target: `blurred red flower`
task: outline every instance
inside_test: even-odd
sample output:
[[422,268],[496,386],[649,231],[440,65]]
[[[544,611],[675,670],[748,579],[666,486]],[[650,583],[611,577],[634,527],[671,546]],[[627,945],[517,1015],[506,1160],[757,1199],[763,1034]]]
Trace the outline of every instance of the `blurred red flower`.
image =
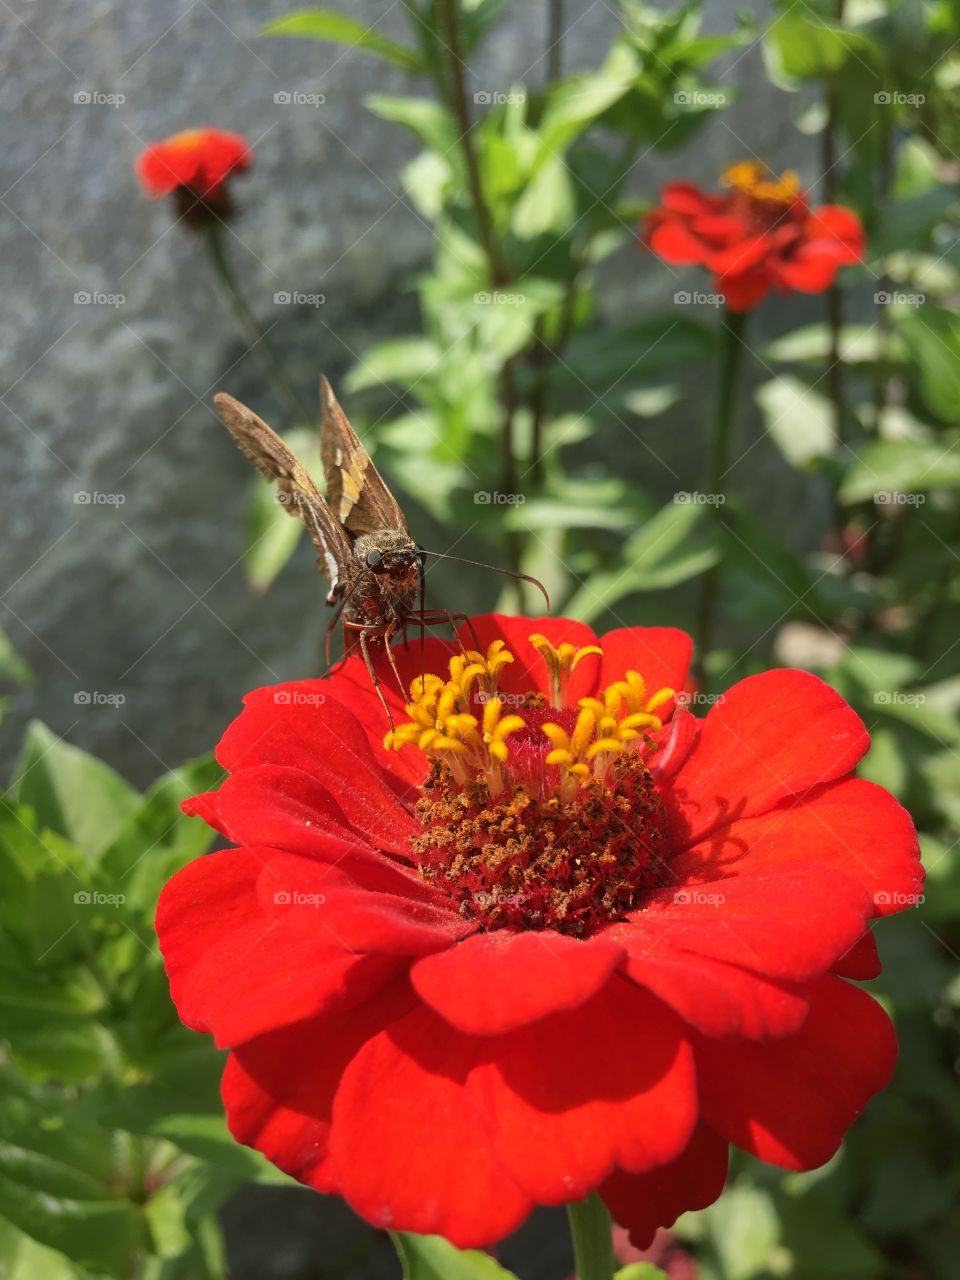
[[492,615],[474,621],[478,651],[432,640],[395,651],[411,700],[388,691],[397,728],[385,737],[382,709],[359,657],[331,677],[255,690],[218,747],[227,782],[186,804],[236,845],[190,863],[165,886],[156,921],[173,997],[183,1021],[230,1050],[222,1091],[232,1133],[304,1183],[344,1198],[374,1225],[443,1235],[460,1246],[485,1246],[515,1229],[536,1204],[562,1204],[598,1191],[640,1248],[682,1211],[712,1203],[725,1183],[728,1142],[790,1170],[826,1162],[870,1097],[887,1084],[897,1055],[893,1028],[878,1003],[844,978],[871,978],[879,968],[869,923],[916,900],[922,877],[911,819],[886,790],[851,775],[869,740],[863,723],[832,688],[806,672],[779,669],[738,682],[700,719],[678,703],[692,650],[687,635],[668,627],[623,628],[598,640],[585,625],[560,619],[525,620]]
[[826,205],[811,210],[796,173],[788,171],[778,178],[755,162],[743,162],[728,169],[722,177],[728,191],[709,195],[690,182],[671,183],[663,188],[660,205],[645,217],[640,240],[667,263],[703,265],[713,273],[716,290],[724,295],[728,308],[743,313],[760,304],[772,287],[785,294],[794,291],[817,293],[831,286],[840,267],[862,261],[865,243],[862,226],[855,212],[841,205]]
[[201,202],[208,206],[215,206],[225,198],[227,181],[234,175],[249,168],[253,161],[253,147],[240,135],[212,127],[203,127],[174,134],[162,141],[149,144],[137,159],[137,175],[147,195],[154,198],[174,193],[185,196],[194,203]]

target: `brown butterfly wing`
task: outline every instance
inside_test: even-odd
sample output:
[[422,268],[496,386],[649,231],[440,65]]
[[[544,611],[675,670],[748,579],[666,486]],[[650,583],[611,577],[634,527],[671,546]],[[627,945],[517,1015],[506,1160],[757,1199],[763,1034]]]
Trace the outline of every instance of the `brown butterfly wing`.
[[218,393],[213,399],[222,419],[237,444],[252,463],[268,481],[277,483],[280,498],[288,513],[304,523],[318,551],[318,561],[329,582],[328,602],[334,603],[345,567],[352,556],[351,542],[301,462],[278,435],[250,409],[226,393]]
[[400,507],[383,480],[340,406],[327,379],[322,376],[320,390],[322,407],[321,452],[324,467],[328,501],[334,515],[352,536],[385,529],[408,533],[406,520]]

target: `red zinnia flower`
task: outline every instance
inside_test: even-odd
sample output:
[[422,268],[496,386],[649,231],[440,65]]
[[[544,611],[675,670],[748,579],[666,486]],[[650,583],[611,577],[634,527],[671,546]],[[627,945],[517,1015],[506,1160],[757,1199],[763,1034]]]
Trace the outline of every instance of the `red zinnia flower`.
[[851,775],[869,740],[862,721],[830,687],[803,671],[777,670],[740,681],[700,720],[674,702],[690,661],[690,639],[670,627],[624,628],[597,639],[579,622],[488,617],[475,621],[477,651],[432,640],[395,653],[412,695],[405,714],[396,691],[389,692],[397,724],[384,741],[382,708],[357,657],[332,677],[253,691],[218,747],[229,780],[187,804],[237,846],[193,861],[165,887],[156,921],[172,992],[183,1021],[230,1050],[222,1091],[232,1133],[307,1185],[341,1195],[374,1225],[443,1235],[462,1247],[488,1244],[515,1229],[535,1204],[560,1204],[598,1192],[641,1247],[683,1210],[708,1205],[723,1189],[729,1142],[791,1170],[826,1162],[870,1097],[887,1084],[897,1055],[893,1028],[877,1002],[844,978],[871,978],[879,969],[869,922],[916,899],[922,878],[911,819],[884,789]]
[[179,132],[162,141],[149,144],[137,159],[137,175],[147,195],[155,198],[175,193],[184,209],[199,206],[228,213],[226,184],[232,176],[249,168],[253,161],[253,148],[242,136],[213,127],[206,127]]
[[732,311],[744,312],[758,305],[773,287],[785,294],[794,291],[817,293],[831,286],[840,267],[863,260],[864,233],[856,213],[841,205],[825,205],[811,211],[796,174],[790,170],[777,179],[758,164],[749,161],[734,165],[722,177],[729,190],[723,194],[708,194],[689,182],[672,183],[663,188],[661,205],[646,216],[641,233],[642,242],[665,261],[675,264],[699,263],[713,273],[715,285]]

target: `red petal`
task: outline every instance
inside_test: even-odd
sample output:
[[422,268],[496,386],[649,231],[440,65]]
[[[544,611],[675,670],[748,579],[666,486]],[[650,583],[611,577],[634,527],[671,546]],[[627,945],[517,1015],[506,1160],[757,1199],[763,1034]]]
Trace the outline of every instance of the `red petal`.
[[441,1234],[460,1249],[489,1245],[515,1229],[533,1208],[530,1199],[519,1190],[490,1152],[481,1115],[476,1112],[463,1083],[487,1041],[463,1036],[423,1006],[366,1043],[346,1069],[334,1101],[331,1152],[338,1183],[345,1198],[368,1222],[387,1229]]
[[766,813],[776,805],[849,772],[868,748],[870,738],[860,718],[833,689],[811,674],[794,670],[776,670],[744,679],[727,691],[706,717],[696,744],[664,797],[675,817],[675,849],[687,848],[719,825],[729,825],[732,818],[744,818]]
[[417,961],[410,973],[414,987],[427,1004],[459,1030],[475,1035],[500,1033],[533,1022],[552,1012],[575,1008],[594,995],[607,981],[624,955],[622,947],[598,937],[584,942],[550,931],[513,933],[501,930],[469,937],[449,951]]
[[832,241],[844,256],[844,261],[851,263],[862,259],[865,245],[865,237],[863,227],[857,215],[851,210],[843,206],[833,205],[824,205],[810,213],[804,223],[803,231],[806,238],[811,242]]
[[196,965],[219,940],[246,926],[259,924],[265,916],[258,903],[256,887],[264,862],[248,849],[229,849],[198,858],[184,867],[167,882],[159,897],[155,925],[173,1000],[179,1009],[185,984]]
[[808,1007],[801,988],[768,978],[741,967],[671,947],[667,937],[651,946],[648,936],[639,937],[631,926],[612,926],[608,936],[623,942],[630,954],[624,971],[635,981],[655,994],[691,1025],[707,1035],[735,1035],[756,1039],[791,1034],[797,1030],[806,1016]]
[[728,1144],[711,1129],[702,1124],[697,1127],[687,1147],[677,1159],[644,1174],[628,1174],[618,1170],[600,1187],[600,1193],[616,1222],[628,1229],[632,1243],[641,1250],[649,1247],[658,1228],[671,1226],[682,1212],[704,1208],[713,1203],[722,1192],[727,1175]]
[[227,729],[217,749],[217,760],[231,773],[263,764],[281,765],[301,770],[321,782],[357,831],[380,830],[401,805],[409,811],[417,798],[416,788],[385,771],[372,755],[367,733],[353,712],[332,695],[330,682],[317,680],[258,689],[247,695],[243,712]]
[[860,940],[851,947],[833,966],[833,972],[839,976],[861,981],[870,981],[881,974],[882,967],[873,932],[867,931]]
[[717,291],[723,295],[727,307],[733,312],[741,314],[754,308],[762,302],[770,291],[770,279],[764,270],[756,270],[734,275],[717,277],[716,282]]
[[787,868],[777,868],[698,886],[682,886],[652,894],[645,909],[636,913],[613,935],[626,946],[628,937],[635,939],[630,951],[658,951],[664,941],[672,949],[702,955],[788,981],[800,981],[824,972],[860,938],[872,915],[872,904],[861,884],[851,875],[835,869],[800,863]]
[[650,231],[647,241],[650,250],[664,261],[675,265],[696,264],[703,264],[712,250],[711,246],[693,234],[685,222],[678,220],[663,221]]
[[769,239],[765,236],[750,237],[721,250],[711,253],[706,264],[714,274],[725,279],[729,277],[740,277],[764,262],[770,251]]
[[887,915],[916,904],[923,882],[918,841],[911,817],[886,790],[864,779],[849,778],[823,786],[805,796],[803,800],[754,818],[737,819],[671,860],[671,871],[686,883],[693,879],[712,880],[720,876],[741,875],[800,862],[839,868],[858,878],[872,898],[877,915]]
[[[264,844],[333,861],[349,846],[358,844],[390,852],[405,861],[410,861],[410,837],[421,829],[407,808],[394,802],[389,792],[385,792],[384,807],[378,811],[372,803],[355,809],[341,809],[324,784],[297,768],[280,765],[260,765],[240,770],[225,781],[212,798],[217,828],[231,840],[244,845]],[[385,857],[379,858],[384,865],[390,865]]]
[[266,849],[225,851],[194,861],[165,886],[158,911],[157,929],[180,1019],[196,1030],[212,1033],[219,1047],[229,1046],[329,1009],[349,1006],[373,992],[407,957],[449,947],[467,926],[455,915],[406,899],[352,889],[341,871],[307,859]]
[[714,212],[724,206],[726,198],[705,192],[694,184],[686,182],[675,182],[664,185],[661,195],[661,208],[678,213],[693,215]]
[[[644,677],[649,695],[668,687],[680,692],[685,688],[692,656],[693,642],[689,635],[675,627],[625,627],[611,631],[602,636],[598,642],[603,651],[596,687],[601,690],[621,678],[628,669],[635,669]],[[672,700],[656,712],[664,720],[670,715],[674,704]]]
[[482,1105],[484,1129],[495,1153],[518,1185],[538,1203],[563,1203],[585,1196],[617,1166],[633,1171],[645,1170],[674,1158],[688,1140],[696,1118],[696,1081],[689,1047],[682,1037],[682,1024],[657,999],[615,976],[597,996],[574,1011],[552,1014],[533,1025],[489,1040],[487,1057],[470,1075],[470,1091]]
[[859,1116],[869,1099],[889,1083],[896,1061],[896,1039],[892,1025],[880,1006],[860,989],[832,976],[810,985],[810,1014],[797,1035],[760,1044],[714,1039],[698,1041],[697,1059],[703,1117],[734,1144],[762,1159],[789,1169],[808,1169],[820,1166],[835,1153],[848,1127]]
[[339,1190],[327,1153],[333,1099],[345,1067],[366,1041],[409,1011],[412,1001],[407,983],[390,983],[367,1000],[343,1012],[298,1023],[261,1036],[235,1048],[228,1057],[221,1090],[231,1134],[240,1142],[260,1151],[281,1170],[322,1192]]

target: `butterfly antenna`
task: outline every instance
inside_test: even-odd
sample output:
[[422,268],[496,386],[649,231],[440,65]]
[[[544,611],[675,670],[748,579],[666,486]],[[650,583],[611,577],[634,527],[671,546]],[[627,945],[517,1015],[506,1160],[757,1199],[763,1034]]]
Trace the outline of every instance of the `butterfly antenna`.
[[459,562],[478,567],[526,582],[538,589],[543,596],[549,612],[551,606],[549,596],[543,584],[533,576],[520,572],[458,556],[428,550],[423,548],[418,548],[421,554]]

